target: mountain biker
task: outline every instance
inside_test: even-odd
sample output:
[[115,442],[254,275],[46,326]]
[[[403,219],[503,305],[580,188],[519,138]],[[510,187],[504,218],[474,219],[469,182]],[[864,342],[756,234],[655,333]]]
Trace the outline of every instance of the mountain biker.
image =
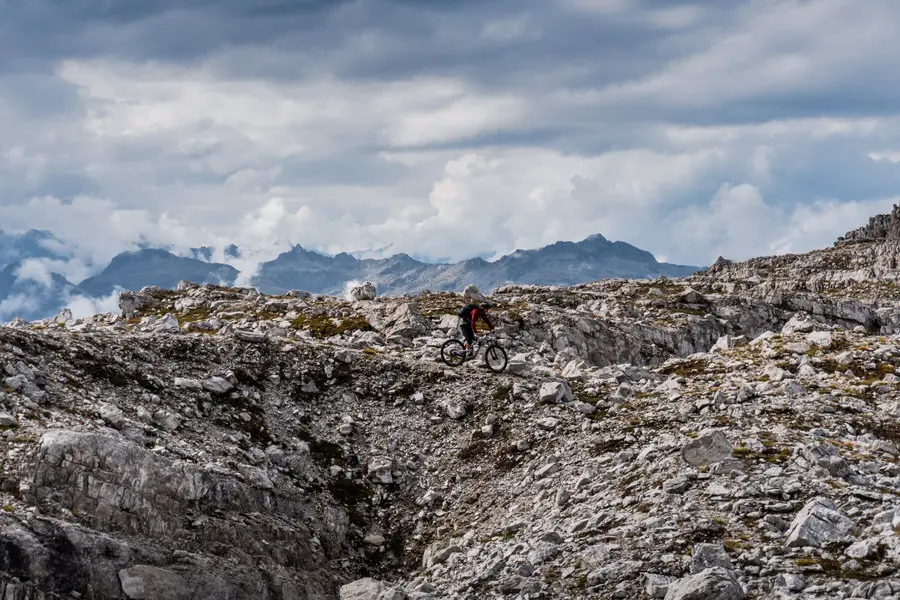
[[465,339],[465,345],[467,356],[472,357],[474,353],[472,345],[477,334],[477,320],[482,319],[491,331],[494,327],[487,314],[487,310],[493,307],[492,303],[485,302],[478,305],[470,303],[466,305],[459,311],[458,315],[461,320],[460,328]]

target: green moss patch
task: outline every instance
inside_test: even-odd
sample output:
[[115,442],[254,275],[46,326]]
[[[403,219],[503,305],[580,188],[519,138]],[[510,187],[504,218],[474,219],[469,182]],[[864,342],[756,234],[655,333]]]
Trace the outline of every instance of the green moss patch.
[[350,332],[357,331],[373,331],[371,324],[364,317],[356,315],[342,319],[333,319],[325,315],[313,315],[303,314],[292,321],[292,326],[296,329],[301,329],[309,331],[316,339],[323,339]]

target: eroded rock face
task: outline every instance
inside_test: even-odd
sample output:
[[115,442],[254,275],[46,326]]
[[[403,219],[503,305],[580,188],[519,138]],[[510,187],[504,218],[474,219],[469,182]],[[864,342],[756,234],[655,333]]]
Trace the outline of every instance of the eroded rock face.
[[867,225],[851,231],[838,239],[835,245],[842,245],[869,242],[883,240],[900,240],[900,205],[894,205],[892,212],[888,214],[884,214],[871,217]]
[[[249,476],[247,484],[222,474],[158,456],[127,441],[105,435],[52,429],[43,435],[39,445],[30,495],[37,504],[83,516],[95,530],[123,532],[143,541],[113,559],[90,558],[92,544],[84,548],[79,537],[71,543],[73,556],[116,573],[128,598],[193,598],[202,590],[238,590],[256,588],[265,598],[283,598],[278,585],[274,586],[265,571],[248,567],[236,571],[224,561],[204,560],[205,573],[184,572],[183,565],[126,565],[130,553],[152,555],[154,545],[165,546],[175,538],[183,548],[205,553],[221,544],[257,556],[267,556],[271,565],[286,560],[308,566],[291,574],[289,585],[308,585],[326,595],[330,585],[317,571],[325,566],[319,551],[307,542],[313,534],[319,536],[321,547],[340,548],[346,534],[348,518],[339,512],[331,512],[327,521],[319,520],[303,498],[282,495]],[[261,540],[275,540],[290,533],[298,538],[288,546],[273,547]],[[189,515],[202,535],[201,539],[185,530],[184,518]],[[243,516],[256,513],[256,519]]]

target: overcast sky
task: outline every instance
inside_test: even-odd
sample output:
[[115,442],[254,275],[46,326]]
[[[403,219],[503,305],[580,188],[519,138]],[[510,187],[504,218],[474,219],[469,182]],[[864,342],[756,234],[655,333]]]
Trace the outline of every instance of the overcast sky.
[[651,250],[660,260],[705,266],[721,255],[735,259],[826,246],[837,236],[890,207],[900,193],[900,4],[895,0],[767,0],[724,3],[657,0],[0,0],[0,229],[49,228],[86,260],[102,261],[142,240],[180,248],[233,241],[267,259],[291,243],[331,252],[385,249],[434,260],[497,254],[598,233]]

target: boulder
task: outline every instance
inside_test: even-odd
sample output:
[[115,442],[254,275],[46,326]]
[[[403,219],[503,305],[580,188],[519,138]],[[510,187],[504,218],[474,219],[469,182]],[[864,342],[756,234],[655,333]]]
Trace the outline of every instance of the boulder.
[[552,381],[546,382],[541,386],[539,393],[539,399],[541,403],[554,404],[570,402],[575,399],[570,387],[567,382]]
[[748,344],[748,340],[745,335],[737,336],[724,335],[719,338],[712,348],[710,352],[718,352],[725,351],[740,347]]
[[372,458],[368,465],[367,471],[370,479],[376,483],[387,484],[393,483],[393,478],[392,474],[393,466],[393,462],[391,458],[382,456]]
[[681,579],[670,585],[665,596],[665,600],[744,600],[746,596],[737,580],[732,572],[721,567],[713,567]]
[[732,456],[732,448],[722,432],[718,430],[705,430],[700,433],[699,437],[685,445],[681,451],[682,458],[693,467],[705,466],[722,461]]
[[361,285],[354,287],[350,290],[350,296],[353,301],[370,301],[375,299],[377,295],[376,286],[371,282],[368,281]]
[[130,568],[120,570],[118,574],[123,593],[129,600],[188,600],[193,597],[193,591],[188,586],[182,577],[177,574],[167,570],[147,565],[137,565]]
[[669,587],[671,580],[669,577],[658,574],[647,573],[645,576],[645,593],[651,598],[657,598],[661,599],[665,597]]
[[688,288],[677,297],[678,302],[697,305],[707,304],[708,300],[699,292],[691,288]]
[[462,400],[458,398],[447,398],[440,402],[441,407],[446,416],[452,419],[457,420],[464,418],[467,413],[466,403]]
[[371,578],[363,578],[341,586],[340,591],[340,600],[378,600],[380,595],[384,590],[384,586],[381,582]]
[[463,295],[464,299],[468,302],[483,302],[487,299],[474,284],[470,284],[464,288]]
[[707,569],[715,567],[721,567],[727,569],[731,569],[732,565],[729,557],[723,545],[720,541],[719,543],[704,543],[696,544],[693,549],[691,565],[690,569],[692,574],[699,573]]
[[386,338],[398,337],[411,339],[422,336],[427,333],[431,326],[430,322],[423,316],[416,305],[409,303],[402,303],[392,307],[383,307],[373,304],[373,310],[367,311],[366,318],[373,328],[380,332]]
[[267,336],[264,332],[247,330],[237,329],[234,332],[234,337],[240,340],[251,343],[260,343],[265,342]]
[[136,292],[126,291],[121,293],[118,299],[118,305],[121,311],[122,316],[129,319],[137,317],[138,313],[155,306],[158,305],[158,301],[154,298]]
[[854,522],[839,512],[833,501],[823,497],[816,497],[808,502],[801,510],[793,520],[787,533],[787,547],[821,547],[830,542],[845,541],[854,526]]
[[202,382],[202,388],[213,394],[219,395],[223,395],[228,393],[234,389],[234,385],[228,380],[222,377],[215,376],[207,379]]

